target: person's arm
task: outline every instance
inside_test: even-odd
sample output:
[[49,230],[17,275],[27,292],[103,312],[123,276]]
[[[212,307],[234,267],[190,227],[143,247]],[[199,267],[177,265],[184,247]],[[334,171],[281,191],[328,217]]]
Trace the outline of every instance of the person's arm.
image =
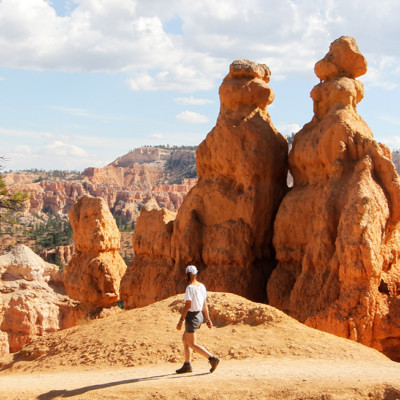
[[209,317],[209,312],[207,302],[207,300],[204,301],[203,309],[203,313],[205,317],[208,328],[211,328],[213,325],[211,319]]
[[180,320],[179,321],[177,325],[177,330],[181,330],[182,326],[182,325],[189,310],[191,306],[191,300],[186,300],[185,303],[185,305],[181,314]]

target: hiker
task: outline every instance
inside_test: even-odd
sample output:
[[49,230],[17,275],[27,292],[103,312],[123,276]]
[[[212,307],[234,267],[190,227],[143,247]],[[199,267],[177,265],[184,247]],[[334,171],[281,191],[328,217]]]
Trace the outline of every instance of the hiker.
[[177,330],[181,330],[183,322],[185,322],[185,331],[182,338],[185,355],[185,361],[182,367],[176,371],[178,374],[192,372],[191,360],[192,350],[209,359],[211,366],[210,372],[214,372],[221,360],[210,353],[202,346],[198,345],[196,339],[196,332],[204,321],[204,316],[207,326],[211,329],[213,325],[210,319],[206,300],[207,294],[206,287],[197,280],[198,269],[193,265],[189,265],[186,269],[187,278],[189,283],[186,289],[184,300],[185,304],[182,314],[177,326]]

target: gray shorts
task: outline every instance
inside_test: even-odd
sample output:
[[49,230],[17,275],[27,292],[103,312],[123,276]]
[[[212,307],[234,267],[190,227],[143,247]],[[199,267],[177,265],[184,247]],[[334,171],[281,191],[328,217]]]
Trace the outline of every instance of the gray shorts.
[[185,321],[185,332],[191,333],[195,333],[200,327],[201,325],[204,321],[204,319],[202,311],[195,312],[191,312],[189,311],[186,316]]

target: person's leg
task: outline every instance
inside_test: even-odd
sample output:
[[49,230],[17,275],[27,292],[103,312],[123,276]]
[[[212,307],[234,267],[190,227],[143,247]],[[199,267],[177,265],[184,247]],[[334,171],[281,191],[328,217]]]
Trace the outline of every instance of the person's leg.
[[185,361],[182,367],[175,371],[179,374],[190,372],[192,372],[191,361],[192,350],[189,346],[187,340],[187,333],[185,332],[182,337],[182,341],[184,346],[185,360]]
[[187,340],[187,334],[188,333],[184,332],[182,338],[183,343],[184,347],[185,361],[186,362],[190,363],[191,361],[192,350],[189,346]]
[[209,359],[213,355],[207,351],[204,347],[197,344],[196,332],[193,333],[185,332],[186,338],[185,336],[186,343],[191,350],[195,351],[204,357]]

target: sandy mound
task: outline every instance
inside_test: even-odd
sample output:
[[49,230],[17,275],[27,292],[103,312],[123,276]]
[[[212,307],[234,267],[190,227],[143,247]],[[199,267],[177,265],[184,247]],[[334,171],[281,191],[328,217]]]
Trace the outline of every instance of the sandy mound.
[[389,360],[380,353],[355,342],[309,328],[270,306],[251,302],[233,294],[209,293],[210,312],[216,327],[212,329],[201,328],[198,334],[199,343],[206,345],[209,350],[223,359],[215,373],[210,374],[207,360],[198,356],[193,359],[194,373],[178,375],[174,372],[181,364],[183,357],[180,332],[175,329],[183,302],[182,294],[143,308],[124,311],[115,309],[108,311],[109,316],[36,339],[18,353],[0,359],[3,368],[0,374],[0,400],[49,400],[65,398],[84,400],[116,399],[121,400],[179,399],[184,400],[253,400],[258,399],[281,400],[393,400],[400,399],[400,365]]
[[[182,363],[183,353],[181,342],[181,333],[176,328],[183,302],[183,295],[178,295],[143,308],[117,312],[104,318],[91,321],[75,327],[37,338],[19,352],[2,359],[4,369],[14,371],[43,371],[69,367],[90,366],[101,368],[119,366],[131,367],[163,363]],[[270,357],[327,359],[344,360],[349,359],[370,361],[387,360],[385,356],[376,351],[349,340],[343,339],[305,326],[276,309],[267,305],[252,302],[236,295],[221,293],[209,293],[209,309],[216,328],[209,330],[204,324],[198,334],[198,341],[224,360],[235,359],[239,360]],[[202,358],[195,354],[194,360]]]

